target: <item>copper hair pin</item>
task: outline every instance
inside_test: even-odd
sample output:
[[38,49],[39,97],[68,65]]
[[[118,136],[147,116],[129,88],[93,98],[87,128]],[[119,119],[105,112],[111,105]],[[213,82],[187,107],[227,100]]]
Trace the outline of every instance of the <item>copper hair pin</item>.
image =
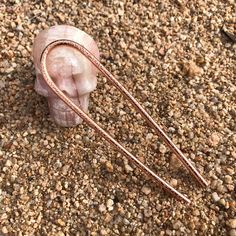
[[78,50],[82,54],[108,79],[125,97],[134,107],[154,130],[161,139],[170,149],[174,153],[181,162],[189,171],[194,177],[203,187],[208,185],[204,178],[200,174],[183,154],[169,138],[155,122],[151,117],[134,98],[113,76],[99,61],[92,53],[79,43],[66,39],[61,39],[52,42],[45,48],[41,56],[41,71],[44,79],[47,84],[58,97],[63,101],[77,114],[92,128],[101,136],[112,145],[121,153],[129,159],[133,163],[145,173],[148,175],[157,183],[176,198],[190,204],[190,200],[182,194],[180,193],[158,176],[151,170],[134,156],[91,119],[85,112],[63,93],[57,86],[51,78],[47,70],[46,61],[48,55],[51,50],[56,47],[60,45],[64,45],[72,47]]

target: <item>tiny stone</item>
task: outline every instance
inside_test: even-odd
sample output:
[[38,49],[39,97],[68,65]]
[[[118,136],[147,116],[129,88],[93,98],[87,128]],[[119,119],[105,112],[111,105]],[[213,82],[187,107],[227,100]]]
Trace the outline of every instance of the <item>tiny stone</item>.
[[219,200],[219,203],[224,206],[225,206],[226,203],[225,198],[224,200],[223,198]]
[[127,46],[125,42],[121,40],[120,43],[121,48],[126,48]]
[[174,223],[173,227],[176,231],[177,230],[181,227],[182,223],[179,221],[178,221]]
[[51,2],[50,0],[44,0],[45,4],[49,6]]
[[14,37],[14,33],[10,32],[7,34],[9,37]]
[[56,184],[56,189],[57,191],[61,191],[62,190],[62,186],[60,181],[59,180]]
[[58,13],[57,15],[59,19],[63,22],[65,21],[65,16],[62,14]]
[[60,230],[57,234],[57,236],[65,236],[65,234],[61,231]]
[[236,236],[236,230],[235,229],[231,229],[229,233],[229,236]]
[[220,199],[220,198],[217,193],[218,192],[214,192],[213,194],[212,192],[212,197],[214,201],[214,202],[218,202]]
[[60,160],[57,160],[55,164],[56,169],[57,168],[61,168],[62,166],[62,162],[61,164]]
[[219,144],[220,138],[218,134],[216,133],[214,133],[210,136],[209,141],[211,146],[215,147]]
[[231,184],[233,181],[232,182],[232,177],[230,175],[226,175],[224,179],[227,184]]
[[69,165],[64,165],[62,169],[62,173],[63,175],[67,175],[68,171],[70,167]]
[[114,203],[112,199],[108,199],[107,203],[107,207],[110,208],[112,206],[113,206]]
[[65,222],[61,219],[58,219],[57,222],[59,225],[64,226],[65,226]]
[[231,153],[232,157],[236,159],[236,152],[232,151],[234,152]]
[[122,116],[126,114],[126,112],[122,110],[120,110],[120,116]]
[[43,144],[45,145],[43,146],[47,146],[48,144],[48,140],[44,140]]
[[0,81],[0,89],[4,88],[5,86],[5,82],[4,81]]
[[167,150],[165,146],[166,145],[161,144],[159,148],[159,150],[162,154],[166,153],[166,149]]
[[149,209],[144,209],[144,215],[145,217],[149,217],[152,216],[152,211]]
[[230,175],[234,175],[234,173],[235,173],[233,168],[227,168],[227,173]]
[[130,165],[126,164],[125,165],[125,169],[128,173],[133,171],[133,169]]
[[161,47],[158,52],[159,52],[160,55],[163,56],[165,55],[165,51],[164,47]]
[[223,193],[227,191],[227,190],[224,185],[220,184],[217,186],[217,191],[221,193]]
[[106,162],[106,168],[108,172],[112,173],[114,168],[113,169],[113,164],[112,166],[111,162],[107,161],[109,162]]
[[194,63],[196,62],[191,61],[190,62],[184,63],[183,70],[184,74],[191,78],[192,77],[201,75],[203,73],[203,69],[199,67]]
[[46,172],[43,171],[46,169],[44,167],[40,167],[39,170],[39,174],[42,175]]
[[4,212],[1,216],[2,221],[3,219],[7,219],[8,217],[9,216],[5,213]]
[[106,210],[106,206],[104,204],[100,204],[102,205],[99,205],[99,211],[101,212],[105,212]]
[[100,231],[101,235],[107,235],[107,231],[104,229],[103,229]]
[[34,129],[30,131],[30,134],[36,134],[38,132]]
[[178,180],[174,179],[170,179],[172,180],[170,182],[171,186],[176,187],[178,184]]
[[4,226],[2,228],[2,233],[7,234],[8,232],[7,228]]
[[125,225],[129,225],[130,223],[131,222],[127,219],[125,217],[123,221]]
[[152,53],[155,51],[155,48],[153,47],[149,47],[148,50],[151,54]]
[[141,190],[143,193],[147,195],[151,193],[151,189],[145,186],[143,186]]
[[5,164],[5,166],[10,167],[12,164],[13,163],[9,160],[7,160]]
[[106,222],[104,223],[108,223],[112,220],[112,216],[108,213],[106,213],[104,221]]
[[236,229],[236,218],[234,219],[232,219],[228,220],[227,225],[232,229]]
[[228,183],[227,188],[230,192],[234,190],[234,185],[233,184],[229,184]]
[[148,133],[146,136],[146,139],[147,141],[152,139],[153,138],[153,134],[152,133]]
[[181,167],[181,163],[174,154],[172,154],[170,160],[170,165],[173,169],[177,169]]

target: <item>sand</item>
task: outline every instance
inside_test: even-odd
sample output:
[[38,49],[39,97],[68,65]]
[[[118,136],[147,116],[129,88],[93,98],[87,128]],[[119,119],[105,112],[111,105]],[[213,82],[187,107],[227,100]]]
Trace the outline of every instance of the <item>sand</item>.
[[[145,235],[227,235],[236,236],[235,199],[236,120],[235,53],[236,46],[232,36],[236,34],[235,27],[235,1],[187,1],[181,0],[171,1],[94,1],[50,0],[38,1],[2,0],[0,4],[0,138],[0,232],[4,235]],[[99,74],[97,90],[92,93],[89,109],[89,115],[130,151],[160,176],[181,192],[187,195],[193,203],[189,206],[178,201],[165,192],[124,157],[111,147],[84,123],[74,128],[60,128],[50,119],[46,100],[34,91],[35,73],[31,56],[33,40],[40,31],[56,24],[69,24],[84,30],[96,40],[101,54],[101,61],[143,106],[208,181],[209,187],[201,188],[170,151],[153,132],[115,88]]]

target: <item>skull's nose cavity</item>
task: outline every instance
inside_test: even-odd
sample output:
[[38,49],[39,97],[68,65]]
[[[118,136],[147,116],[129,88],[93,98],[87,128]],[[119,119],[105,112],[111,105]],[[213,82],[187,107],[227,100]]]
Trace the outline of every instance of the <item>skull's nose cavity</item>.
[[62,93],[66,95],[68,97],[76,97],[78,96],[76,88],[72,79],[62,79],[64,80],[59,80],[58,85],[58,87]]

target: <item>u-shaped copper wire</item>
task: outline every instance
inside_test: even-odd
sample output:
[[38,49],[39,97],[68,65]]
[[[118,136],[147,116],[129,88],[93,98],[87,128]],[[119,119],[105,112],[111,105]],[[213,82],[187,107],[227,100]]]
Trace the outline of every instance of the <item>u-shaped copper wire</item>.
[[190,162],[162,130],[151,117],[130,93],[121,85],[105,67],[101,64],[97,58],[84,47],[80,44],[76,42],[69,40],[57,40],[49,44],[44,50],[41,56],[41,71],[43,75],[44,80],[57,96],[62,100],[77,114],[92,128],[101,136],[111,144],[121,153],[125,156],[139,168],[148,175],[156,182],[175,197],[180,200],[190,203],[190,200],[182,194],[180,193],[158,176],[151,170],[127,150],[113,138],[103,129],[99,126],[79,107],[74,104],[56,85],[51,78],[47,70],[46,61],[47,56],[50,51],[55,47],[61,45],[67,45],[72,47],[78,50],[107,78],[130,102],[134,107],[154,130],[164,143],[175,153],[177,157],[182,163],[197,180],[202,186],[207,186],[207,182],[193,166]]

